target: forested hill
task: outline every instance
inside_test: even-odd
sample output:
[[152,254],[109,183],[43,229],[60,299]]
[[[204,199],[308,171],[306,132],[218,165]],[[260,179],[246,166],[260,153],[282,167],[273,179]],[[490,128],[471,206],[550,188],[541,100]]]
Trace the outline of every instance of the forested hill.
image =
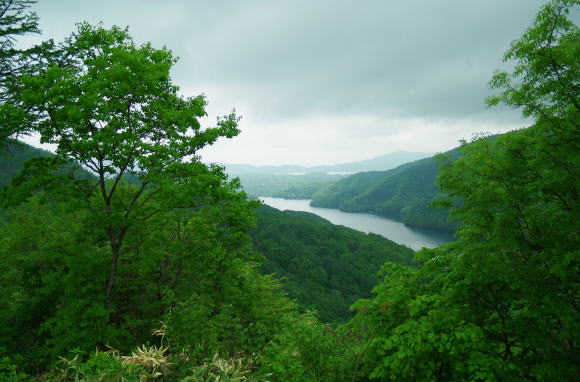
[[[438,198],[438,187],[435,183],[440,165],[434,156],[404,164],[394,169],[385,171],[363,172],[352,175],[327,186],[314,194],[311,205],[318,207],[337,208],[343,211],[354,212],[367,212],[399,219],[406,224],[414,226],[443,229],[454,229],[454,223],[449,220],[449,215],[447,210],[429,208],[429,203],[433,200]],[[457,148],[446,152],[456,159],[459,154],[459,149]]]
[[378,274],[380,267],[387,261],[405,265],[412,265],[413,250],[398,244],[379,235],[367,234],[342,226],[337,226],[318,216],[307,212],[281,211],[268,206],[262,206],[258,211],[258,225],[252,234],[254,249],[266,258],[261,267],[262,272],[267,274],[275,273],[277,277],[285,276],[285,287],[291,297],[307,307],[311,307],[319,311],[320,319],[327,322],[345,320],[350,317],[349,307],[358,299],[370,297],[372,287],[380,281]]
[[[257,210],[258,224],[252,234],[255,251],[263,255],[265,260],[261,267],[262,273],[286,278],[285,287],[289,294],[302,306],[315,309],[323,321],[344,321],[350,317],[349,307],[358,299],[370,297],[371,288],[379,281],[377,273],[383,263],[389,261],[407,265],[412,263],[413,251],[378,235],[364,233],[341,226],[336,226],[324,219],[309,213],[286,211],[280,211],[267,206],[263,206]],[[0,185],[5,185],[20,172],[26,160],[36,157],[53,155],[48,152],[23,143],[9,142],[0,154]]]
[[0,147],[0,187],[5,185],[22,170],[25,162],[33,157],[48,156],[52,155],[50,152],[13,140],[2,143]]

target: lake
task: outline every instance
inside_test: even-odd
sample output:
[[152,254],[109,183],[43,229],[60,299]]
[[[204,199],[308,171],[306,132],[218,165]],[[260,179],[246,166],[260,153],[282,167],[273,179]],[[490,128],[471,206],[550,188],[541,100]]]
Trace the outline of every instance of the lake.
[[366,213],[351,213],[329,208],[310,207],[310,200],[291,200],[279,198],[267,197],[259,197],[265,204],[280,210],[286,210],[303,211],[313,213],[328,220],[332,223],[337,225],[341,225],[367,233],[373,233],[378,234],[398,243],[408,246],[414,250],[418,250],[424,247],[433,248],[440,244],[447,243],[453,240],[452,234],[446,231],[409,227],[400,222],[390,219]]

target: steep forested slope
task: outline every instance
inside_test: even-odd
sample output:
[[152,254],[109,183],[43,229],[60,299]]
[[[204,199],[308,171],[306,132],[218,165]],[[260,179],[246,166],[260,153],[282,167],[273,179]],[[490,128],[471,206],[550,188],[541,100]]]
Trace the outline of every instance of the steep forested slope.
[[378,235],[364,233],[341,226],[337,226],[316,215],[304,212],[288,211],[281,211],[263,205],[258,211],[258,225],[253,233],[254,249],[266,258],[260,269],[265,273],[272,273],[286,278],[285,286],[291,297],[308,307],[313,307],[319,311],[321,320],[334,321],[349,318],[349,306],[360,298],[368,297],[372,288],[379,280],[377,274],[381,266],[387,261],[408,265],[412,264],[413,251]]
[[[433,200],[438,198],[438,188],[435,182],[439,168],[439,164],[434,156],[402,165],[394,169],[380,172],[369,172],[359,173],[338,181],[321,190],[313,196],[311,205],[318,207],[337,208],[344,211],[353,212],[368,212],[400,219],[406,224],[433,228],[454,229],[454,224],[448,220],[448,211],[429,208],[429,203]],[[455,158],[458,154],[458,149],[446,152]]]
[[[411,264],[413,251],[380,236],[372,234],[368,235],[345,227],[334,225],[324,219],[309,213],[287,211],[283,212],[267,206],[262,206],[257,212],[258,224],[253,233],[254,249],[266,258],[260,269],[266,274],[274,273],[279,277],[286,277],[286,288],[292,298],[296,299],[302,306],[314,308],[319,311],[320,317],[325,321],[345,320],[350,316],[349,309],[350,305],[359,298],[369,297],[371,288],[378,282],[377,272],[386,260],[402,264]],[[0,156],[0,184],[7,184],[23,167],[25,161],[34,157],[51,155],[50,153],[22,143],[11,143]]]

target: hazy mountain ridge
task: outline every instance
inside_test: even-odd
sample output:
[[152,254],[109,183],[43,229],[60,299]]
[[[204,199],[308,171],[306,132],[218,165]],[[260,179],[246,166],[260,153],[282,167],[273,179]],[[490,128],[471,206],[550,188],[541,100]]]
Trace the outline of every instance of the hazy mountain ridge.
[[241,174],[256,173],[274,174],[279,173],[305,173],[328,172],[349,172],[353,173],[367,171],[380,171],[394,168],[402,164],[431,156],[433,153],[409,152],[395,152],[365,160],[353,162],[331,165],[309,166],[290,165],[270,166],[257,166],[245,164],[217,163],[226,168],[226,172],[237,175]]
[[227,173],[231,176],[234,176],[239,178],[245,191],[251,196],[256,197],[266,196],[281,197],[289,199],[310,199],[314,193],[323,187],[347,176],[343,174],[309,173],[302,175],[292,175],[283,173],[279,174],[263,173],[251,173],[237,174]]

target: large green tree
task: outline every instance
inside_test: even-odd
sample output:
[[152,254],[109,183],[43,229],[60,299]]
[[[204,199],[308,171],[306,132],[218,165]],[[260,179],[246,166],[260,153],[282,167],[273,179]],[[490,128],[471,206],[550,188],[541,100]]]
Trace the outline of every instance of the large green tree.
[[[63,59],[59,58],[38,74],[26,76],[22,79],[25,89],[22,94],[24,105],[38,116],[32,128],[40,133],[42,142],[56,144],[58,157],[76,162],[94,172],[96,181],[76,182],[76,195],[91,203],[109,242],[111,253],[110,268],[104,293],[104,304],[109,309],[116,282],[117,269],[125,237],[134,225],[165,209],[198,207],[218,195],[210,195],[213,189],[218,189],[223,179],[219,169],[209,169],[200,163],[195,155],[198,150],[215,142],[220,136],[232,137],[238,134],[237,116],[233,113],[217,121],[217,127],[202,129],[197,118],[205,116],[206,101],[202,96],[187,98],[180,96],[170,77],[170,69],[176,60],[168,49],[155,49],[149,44],[136,46],[127,31],[116,27],[109,30],[83,23],[61,47],[68,65],[61,65]],[[183,187],[181,192],[164,193],[167,185]],[[156,207],[151,204],[152,195],[159,195]]]
[[533,119],[532,126],[492,139],[481,138],[463,148],[463,156],[455,162],[448,161],[442,168],[438,182],[453,200],[461,200],[454,213],[462,221],[457,242],[417,254],[424,265],[418,270],[391,265],[385,267],[386,279],[375,290],[376,298],[357,304],[359,323],[370,329],[370,340],[366,355],[365,372],[377,379],[415,380],[574,380],[578,374],[579,311],[580,237],[580,163],[578,85],[580,65],[580,30],[569,17],[569,12],[579,12],[578,0],[554,0],[542,7],[533,25],[507,51],[505,59],[515,61],[513,72],[497,72],[490,85],[501,92],[489,99],[490,104],[502,103],[522,109],[523,115]]
[[[125,29],[94,27],[84,23],[59,48],[64,56],[51,58],[39,72],[21,75],[23,106],[34,116],[32,128],[40,133],[43,142],[57,144],[56,155],[31,159],[3,193],[5,205],[12,208],[4,214],[5,222],[1,225],[0,262],[6,271],[0,278],[0,290],[8,297],[0,302],[0,341],[13,354],[20,354],[29,368],[40,370],[73,348],[89,351],[109,345],[125,351],[138,344],[153,341],[150,330],[162,321],[170,339],[165,342],[173,354],[182,354],[186,367],[219,351],[230,353],[259,351],[271,339],[283,313],[293,307],[272,277],[259,275],[255,269],[259,257],[252,250],[248,231],[253,224],[255,202],[247,201],[237,180],[229,181],[221,168],[203,164],[195,153],[220,138],[238,135],[236,113],[218,119],[216,127],[202,129],[198,118],[205,116],[206,101],[202,96],[190,98],[181,97],[169,74],[175,59],[169,50],[134,43]],[[78,166],[90,171],[79,177]]]

